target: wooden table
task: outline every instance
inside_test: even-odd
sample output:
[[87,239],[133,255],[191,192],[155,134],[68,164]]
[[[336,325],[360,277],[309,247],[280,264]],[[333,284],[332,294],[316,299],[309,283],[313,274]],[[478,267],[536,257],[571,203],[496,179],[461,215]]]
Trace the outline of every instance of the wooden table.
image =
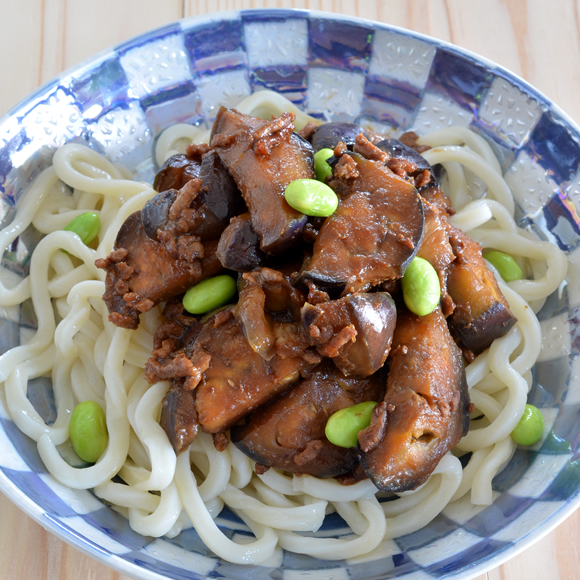
[[[109,46],[150,29],[181,18],[221,10],[273,7],[324,10],[372,19],[403,27],[454,43],[497,62],[524,78],[554,101],[579,124],[580,120],[580,5],[573,0],[461,0],[105,0],[87,0],[72,2],[65,0],[0,0],[0,46],[3,57],[1,63],[0,116],[38,86],[67,68]],[[58,539],[22,513],[0,493],[0,580],[128,580],[127,576],[116,573]],[[580,510],[530,549],[475,580],[572,580],[580,577]]]

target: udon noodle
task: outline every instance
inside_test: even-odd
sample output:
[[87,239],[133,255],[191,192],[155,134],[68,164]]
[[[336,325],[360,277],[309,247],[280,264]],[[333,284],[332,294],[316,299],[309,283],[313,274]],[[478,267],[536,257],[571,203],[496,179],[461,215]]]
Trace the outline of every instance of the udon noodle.
[[[396,497],[379,492],[368,479],[349,486],[308,476],[290,476],[273,468],[257,476],[252,461],[231,444],[224,452],[217,452],[210,436],[200,432],[189,449],[177,457],[159,421],[161,403],[170,385],[165,381],[149,386],[142,372],[153,347],[153,334],[162,320],[158,307],[144,314],[136,331],[114,327],[102,299],[105,273],[95,267],[95,260],[109,255],[122,222],[156,194],[151,185],[131,180],[126,171],[85,146],[66,144],[55,153],[53,165],[41,173],[20,201],[15,219],[0,234],[2,253],[31,224],[44,235],[32,255],[29,275],[16,283],[5,269],[0,286],[0,305],[10,309],[31,298],[39,326],[32,339],[0,356],[0,379],[11,418],[21,431],[34,440],[47,470],[61,483],[74,489],[89,489],[127,517],[133,530],[146,536],[174,536],[192,524],[210,551],[231,562],[276,565],[281,562],[281,548],[323,559],[357,559],[379,557],[390,539],[412,532],[427,524],[449,504],[465,496],[476,506],[493,502],[492,480],[516,450],[510,434],[521,417],[532,380],[531,370],[541,350],[541,328],[534,313],[564,280],[567,262],[563,253],[548,242],[539,241],[514,223],[514,200],[491,148],[483,138],[465,129],[451,128],[421,136],[420,143],[432,146],[423,156],[432,164],[444,165],[443,186],[458,213],[449,220],[486,248],[491,247],[512,254],[524,271],[524,279],[505,284],[496,272],[500,287],[518,321],[515,327],[467,366],[468,385],[475,408],[469,434],[442,460],[425,485]],[[79,402],[95,400],[105,409],[110,444],[95,465],[73,466],[63,458],[71,412]],[[289,110],[296,113],[298,128],[310,119],[278,94],[258,92],[238,105],[241,112],[265,118]],[[192,125],[176,125],[166,130],[156,142],[157,164],[192,142],[206,142],[209,134]],[[46,424],[27,398],[27,381],[42,376],[52,376],[57,412],[55,423]],[[99,212],[102,224],[96,249],[85,246],[77,235],[62,229],[76,216],[88,210]],[[215,521],[224,505],[240,517],[256,537],[237,542],[222,533]],[[341,537],[312,537],[327,515],[337,511],[353,532]],[[488,192],[474,198],[475,183]],[[458,457],[472,453],[464,469]]]

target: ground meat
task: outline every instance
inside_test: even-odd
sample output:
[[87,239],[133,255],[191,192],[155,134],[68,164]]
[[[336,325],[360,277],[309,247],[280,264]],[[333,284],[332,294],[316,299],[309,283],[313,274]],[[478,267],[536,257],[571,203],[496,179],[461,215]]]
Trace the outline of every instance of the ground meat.
[[253,148],[256,154],[263,156],[269,155],[273,147],[288,139],[288,137],[294,130],[293,122],[296,116],[292,113],[283,113],[280,117],[274,118],[271,121],[255,130],[253,134],[254,143]]
[[303,128],[295,132],[299,135],[299,136],[309,141],[313,134],[316,130],[318,126],[317,124],[312,122],[308,122]]
[[430,149],[432,147],[425,145],[419,145],[417,142],[419,138],[419,135],[412,131],[404,133],[399,137],[399,141],[408,146],[412,148],[420,154]]
[[342,155],[339,160],[334,169],[333,176],[339,179],[353,179],[359,177],[360,174],[357,167],[356,161],[349,155]]
[[355,144],[353,148],[353,151],[362,155],[366,158],[370,160],[380,161],[387,164],[391,156],[385,151],[377,147],[371,142],[361,133],[355,139]]

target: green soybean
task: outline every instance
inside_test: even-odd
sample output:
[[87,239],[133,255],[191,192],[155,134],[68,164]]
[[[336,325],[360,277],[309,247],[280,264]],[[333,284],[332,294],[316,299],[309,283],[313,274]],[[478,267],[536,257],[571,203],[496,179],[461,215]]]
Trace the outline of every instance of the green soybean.
[[512,439],[517,443],[523,445],[531,445],[539,441],[543,433],[544,425],[544,419],[542,414],[537,407],[529,404],[526,404],[524,412],[519,422],[511,434]]
[[334,151],[329,148],[324,148],[314,153],[314,168],[317,180],[318,180],[324,183],[328,176],[332,175],[332,169],[326,160],[334,156]]
[[64,228],[65,231],[71,231],[77,234],[86,245],[88,245],[95,239],[99,232],[100,228],[100,217],[98,213],[92,212],[86,212],[81,214],[69,222]]
[[221,306],[228,303],[235,295],[237,290],[236,282],[230,275],[221,275],[205,279],[189,289],[186,293],[183,299],[183,306],[190,314],[204,314]]
[[85,401],[76,406],[71,416],[69,431],[71,442],[76,453],[83,460],[89,463],[94,463],[99,459],[106,448],[108,443],[108,434],[106,425],[105,414],[101,406],[97,403],[93,401]]
[[372,401],[367,401],[340,410],[334,413],[328,420],[325,429],[325,435],[330,442],[338,446],[348,448],[357,446],[358,442],[357,436],[359,431],[369,426],[371,420],[373,408],[378,404]]
[[520,280],[523,276],[522,270],[513,257],[503,252],[495,250],[487,250],[483,252],[484,258],[490,262],[498,271],[502,277],[504,281],[508,282],[516,280]]
[[338,198],[334,191],[327,185],[319,181],[311,179],[299,179],[292,182],[286,187],[285,194],[286,200],[291,207],[309,216],[324,217],[330,216],[336,209],[338,205]]
[[437,306],[440,300],[441,289],[437,273],[431,264],[427,261],[419,257],[415,257],[408,266],[401,281],[404,301],[407,307],[412,312],[420,316],[424,316],[432,312]]

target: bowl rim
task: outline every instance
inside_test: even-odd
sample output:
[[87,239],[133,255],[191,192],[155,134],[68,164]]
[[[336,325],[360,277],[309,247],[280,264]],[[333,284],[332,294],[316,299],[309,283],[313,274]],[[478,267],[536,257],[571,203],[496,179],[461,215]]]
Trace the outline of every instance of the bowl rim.
[[[269,14],[278,19],[287,19],[299,16],[359,24],[371,27],[375,30],[386,30],[423,41],[436,48],[442,48],[509,80],[552,112],[580,137],[580,125],[548,97],[520,76],[486,57],[447,41],[422,33],[384,22],[342,14],[317,10],[290,8],[251,8],[237,10],[217,11],[182,18],[129,37],[78,62],[42,84],[18,102],[0,117],[0,131],[11,118],[23,115],[38,102],[45,99],[51,89],[58,86],[62,80],[79,76],[93,69],[120,50],[127,49],[140,40],[151,39],[173,32],[186,32],[191,28],[210,23],[237,19],[244,14]],[[46,514],[44,510],[18,487],[0,469],[0,491],[15,505],[44,528],[78,550],[110,568],[127,575],[145,580],[169,580],[166,576],[139,566],[101,547],[70,528],[60,525]],[[575,494],[554,511],[543,522],[540,528],[535,528],[510,545],[503,548],[495,555],[490,555],[468,569],[464,568],[448,574],[446,578],[470,580],[504,563],[524,551],[551,532],[580,507],[580,485]],[[191,580],[205,580],[209,577],[192,572]]]

